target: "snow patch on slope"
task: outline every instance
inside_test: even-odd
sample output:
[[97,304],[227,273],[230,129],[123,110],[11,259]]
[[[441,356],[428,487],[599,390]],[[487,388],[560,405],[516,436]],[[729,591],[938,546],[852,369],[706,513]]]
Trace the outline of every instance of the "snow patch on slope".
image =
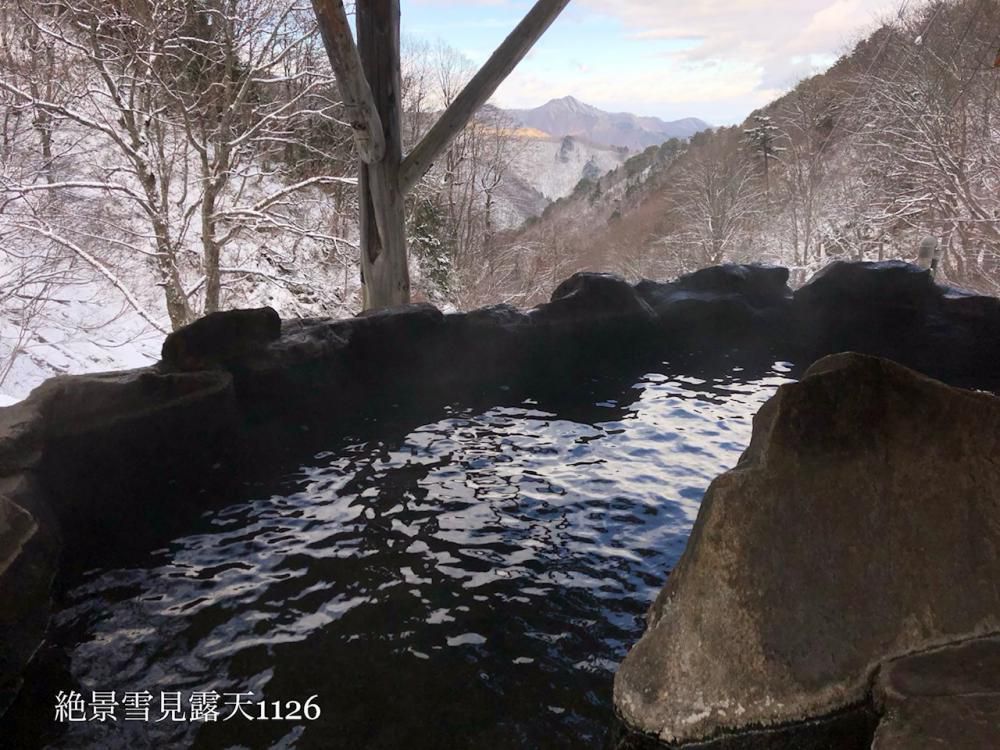
[[163,334],[153,328],[125,303],[104,283],[94,281],[62,288],[28,321],[21,320],[16,312],[0,310],[0,361],[2,365],[0,385],[0,405],[7,405],[21,399],[47,378],[59,375],[101,372],[146,366],[158,360]]
[[531,217],[539,216],[548,204],[570,195],[581,180],[585,178],[593,180],[619,167],[629,155],[625,150],[596,145],[582,139],[569,136],[562,138],[541,138],[521,139],[515,148],[511,165],[498,191],[497,210],[497,223],[502,228],[515,228]]
[[512,169],[550,201],[558,200],[571,194],[582,178],[594,179],[620,166],[628,156],[626,151],[594,145],[570,135],[561,139],[527,141],[517,154]]

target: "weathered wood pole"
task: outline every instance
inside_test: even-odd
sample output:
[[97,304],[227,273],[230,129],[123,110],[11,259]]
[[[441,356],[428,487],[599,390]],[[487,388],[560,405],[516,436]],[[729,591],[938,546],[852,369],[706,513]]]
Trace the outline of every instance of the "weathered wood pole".
[[570,0],[538,0],[535,4],[462,90],[421,141],[406,158],[401,169],[401,187],[404,193],[408,192],[430,168],[437,157],[446,150],[451,142],[466,126],[483,104],[484,105],[570,2]]
[[404,197],[427,171],[561,12],[571,0],[539,0],[452,103],[403,163],[401,144],[400,0],[356,0],[356,20],[358,41],[355,45],[343,0],[312,0],[317,22],[344,101],[346,115],[354,132],[360,163],[359,192],[361,264],[365,310],[402,305],[410,301],[405,224]]
[[359,190],[361,264],[366,309],[396,306],[410,303],[410,291],[405,230],[404,195],[400,185],[400,167],[402,159],[401,128],[400,11],[399,0],[358,0],[356,7],[358,46],[363,74],[369,83],[385,142],[385,151],[381,160],[361,161]]

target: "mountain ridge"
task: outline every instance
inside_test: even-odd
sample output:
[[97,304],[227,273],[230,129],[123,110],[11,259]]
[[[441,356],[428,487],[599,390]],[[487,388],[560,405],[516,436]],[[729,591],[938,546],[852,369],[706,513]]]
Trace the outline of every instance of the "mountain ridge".
[[652,116],[642,116],[626,112],[608,112],[581,101],[572,96],[553,99],[538,107],[530,109],[507,109],[506,113],[525,127],[546,133],[556,138],[568,136],[583,138],[597,144],[625,148],[631,151],[641,151],[651,146],[657,146],[672,138],[686,139],[701,131],[711,129],[710,125],[699,118],[691,117],[668,121]]

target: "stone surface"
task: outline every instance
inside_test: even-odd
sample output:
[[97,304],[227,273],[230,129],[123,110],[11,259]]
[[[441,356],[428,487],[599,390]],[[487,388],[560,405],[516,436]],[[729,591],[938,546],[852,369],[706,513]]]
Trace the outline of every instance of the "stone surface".
[[875,684],[874,697],[883,716],[875,735],[871,750],[981,750],[1000,746],[1000,636],[971,641],[891,661],[881,669]]
[[792,293],[787,285],[788,269],[755,265],[725,265],[703,269],[666,283],[643,280],[636,285],[637,291],[655,311],[659,328],[673,344],[695,349],[739,345],[768,346],[781,345],[787,342]]
[[58,545],[53,528],[41,526],[36,518],[17,502],[22,496],[39,494],[36,488],[23,478],[0,480],[0,716],[13,700],[20,686],[20,673],[42,642],[51,608],[51,586],[58,567]]
[[262,349],[281,335],[281,321],[276,311],[269,307],[255,309],[222,311],[210,314],[168,335],[163,344],[161,355],[163,367],[168,370],[191,371],[217,368],[239,357]]
[[[216,492],[221,477],[240,478],[227,462],[254,430],[285,429],[300,415],[335,425],[411,397],[427,405],[540,388],[559,389],[608,367],[615,373],[710,351],[744,365],[752,353],[770,364],[777,355],[803,365],[828,352],[849,347],[886,355],[956,381],[1000,378],[1000,300],[934,285],[920,269],[897,264],[835,264],[792,297],[786,269],[732,265],[702,270],[668,283],[645,281],[632,285],[614,275],[579,273],[557,287],[550,302],[526,312],[506,305],[446,315],[426,304],[337,319],[281,321],[270,308],[214,314],[168,337],[158,368],[49,380],[22,403],[0,413],[0,626],[0,713],[21,668],[42,637],[49,609],[48,589],[57,564],[74,571],[79,546],[124,555],[127,548],[149,549],[147,531],[163,531]],[[919,531],[932,521],[963,554],[927,574],[931,593],[958,579],[953,597],[980,596],[985,608],[996,599],[969,560],[994,566],[993,532],[976,494],[996,467],[984,463],[978,479],[961,476],[944,490],[937,469],[923,467],[908,487],[929,502],[915,510],[899,499],[875,503],[876,492],[900,479],[858,446],[882,450],[884,430],[863,426],[862,416],[878,425],[880,400],[811,385],[814,407],[829,406],[823,418],[786,398],[783,414],[802,423],[800,443],[773,443],[774,410],[761,415],[755,444],[739,472],[719,481],[712,518],[699,522],[688,558],[713,558],[730,567],[718,580],[680,571],[674,578],[702,597],[690,610],[704,620],[675,624],[707,647],[679,661],[680,675],[708,673],[706,688],[758,667],[769,682],[750,687],[762,701],[731,707],[736,723],[756,714],[764,721],[809,710],[808,705],[777,706],[778,689],[797,684],[819,712],[853,697],[861,683],[842,676],[863,673],[872,638],[888,651],[965,630],[984,608],[965,604],[951,612],[916,608],[921,591],[887,588],[891,572],[911,567],[923,576],[922,560],[909,560],[911,549],[938,555],[941,544]],[[941,400],[937,385],[913,387],[920,412],[951,442],[952,454],[941,448],[928,461],[965,461],[974,447],[956,431],[969,411],[963,400]],[[838,486],[846,488],[840,500],[790,516],[818,518],[815,526],[783,525],[789,499],[800,503]],[[778,473],[769,454],[804,467],[827,465],[868,480],[857,486],[817,469],[817,486],[787,468]],[[684,731],[695,734],[721,720],[703,692],[686,698],[696,708]],[[653,716],[655,679],[642,688],[641,669],[631,669],[633,714]],[[783,620],[769,625],[750,614],[771,601],[794,602]],[[772,485],[743,503],[738,477],[764,476]],[[982,407],[966,423],[985,452],[990,440],[981,426],[991,408]],[[665,598],[653,612],[654,633],[677,617]],[[163,481],[177,482],[170,507],[152,507],[141,498],[164,498]],[[843,593],[852,586],[882,604],[869,610]],[[818,600],[809,593],[834,581],[844,589]],[[843,638],[872,624],[872,634],[845,646]],[[735,654],[715,650],[715,640],[732,636]],[[826,529],[853,536],[847,544],[827,539]],[[741,533],[718,532],[735,517]],[[961,538],[974,523],[987,531]],[[743,531],[774,538],[746,540]],[[753,558],[742,572],[734,561]],[[870,569],[860,564],[868,548]]]
[[[901,310],[917,310],[932,304],[939,292],[929,273],[915,265],[902,261],[892,260],[876,262],[835,261],[820,270],[795,294],[798,302],[808,302],[816,305],[825,304],[840,304],[849,300],[860,304],[867,308],[885,308]],[[856,311],[842,308],[839,312],[843,316]]]
[[842,351],[857,351],[890,358],[934,376],[952,380],[970,379],[981,382],[986,377],[1000,378],[1000,307],[996,299],[936,285],[928,272],[902,261],[867,263],[837,261],[827,266],[795,293],[790,315],[796,347],[806,359]]
[[801,382],[781,387],[755,418],[752,442],[737,467],[714,481],[706,495],[686,551],[650,611],[646,633],[625,659],[615,679],[615,704],[629,726],[670,741],[706,739],[721,731],[791,722],[827,714],[864,701],[875,669],[887,658],[1000,629],[1000,460],[1000,398],[948,387],[891,362],[855,354],[830,356],[812,367]]
[[223,399],[230,397],[231,379],[227,373],[218,370],[188,373],[160,373],[151,368],[121,372],[51,378],[35,390],[27,403],[40,411],[43,418],[45,440],[54,435],[82,433],[107,429],[121,421],[155,420],[172,411],[186,408],[203,409],[205,399],[222,395]]
[[42,447],[42,420],[36,401],[22,401],[12,406],[0,408],[0,477],[14,474],[36,464],[40,458]]
[[586,320],[599,317],[627,316],[651,321],[655,316],[652,309],[634,287],[615,274],[582,272],[575,274],[563,282],[554,290],[549,303],[538,307],[532,312],[535,318],[542,321]]
[[656,360],[691,353],[752,350],[805,365],[829,353],[851,349],[890,357],[925,372],[957,382],[1000,378],[1000,301],[935,285],[927,272],[906,263],[837,263],[825,269],[795,294],[788,288],[788,269],[755,265],[727,265],[703,269],[666,283],[644,280],[634,285],[613,274],[577,273],[557,287],[550,301],[524,313],[506,304],[447,316],[426,303],[368,313],[346,320],[296,320],[283,322],[279,339],[268,342],[276,327],[270,311],[265,316],[266,336],[253,334],[260,311],[247,311],[250,335],[244,336],[242,319],[212,316],[172,335],[165,346],[163,370],[222,368],[234,374],[237,392],[247,405],[314,400],[319,392],[324,404],[336,404],[339,393],[355,390],[352,400],[363,399],[373,389],[420,386],[479,388],[488,384],[575,377],[582,370],[620,366],[628,359]]
[[0,578],[6,573],[14,562],[22,553],[26,544],[34,537],[38,530],[38,526],[36,522],[28,512],[6,498],[0,497]]
[[128,372],[49,379],[21,403],[0,410],[0,715],[19,690],[20,673],[43,641],[51,606],[51,585],[61,565],[72,565],[73,554],[84,548],[119,552],[164,525],[163,520],[179,516],[180,504],[156,509],[135,499],[156,496],[162,484],[192,474],[202,477],[206,463],[217,461],[232,448],[239,424],[231,376],[225,371],[165,374],[147,369]]
[[66,560],[75,560],[76,554],[128,546],[180,516],[186,504],[201,505],[197,494],[178,492],[170,507],[156,507],[140,502],[136,498],[162,497],[163,482],[196,484],[203,475],[216,476],[206,469],[231,458],[240,448],[242,420],[229,373],[220,371],[162,374],[150,369],[114,374],[51,379],[33,394],[45,419],[44,450],[38,473],[49,503],[61,527],[74,533],[64,533]]
[[787,268],[752,264],[748,265],[728,264],[701,269],[681,277],[675,283],[678,289],[688,291],[743,295],[749,302],[761,305],[772,305],[792,299],[792,293],[788,286],[789,272]]

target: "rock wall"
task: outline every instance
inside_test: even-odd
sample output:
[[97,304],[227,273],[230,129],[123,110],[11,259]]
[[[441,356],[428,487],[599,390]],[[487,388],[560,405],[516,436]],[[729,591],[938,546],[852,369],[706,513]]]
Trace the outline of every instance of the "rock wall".
[[649,613],[647,631],[622,664],[615,681],[615,704],[629,725],[670,742],[702,740],[737,730],[792,723],[837,712],[866,702],[879,666],[892,658],[1000,631],[1000,398],[946,386],[889,361],[856,354],[840,354],[819,361],[799,383],[783,386],[756,416],[751,444],[736,468],[716,479],[706,494],[687,549]]
[[22,670],[42,641],[48,620],[52,583],[58,571],[73,563],[81,549],[122,548],[137,541],[163,514],[176,514],[179,508],[151,508],[141,500],[163,495],[150,489],[184,477],[203,474],[207,462],[218,460],[241,427],[229,373],[166,374],[141,370],[116,374],[53,378],[34,391],[27,401],[0,410],[0,715],[16,695]]
[[996,747],[1000,739],[1000,637],[986,637],[890,661],[880,671],[875,681],[874,698],[883,719],[876,730],[872,750],[912,750],[916,748],[947,748],[951,750],[975,750]]
[[734,357],[778,357],[805,365],[823,354],[850,348],[885,355],[955,382],[1000,380],[1000,302],[935,286],[926,273],[905,264],[835,264],[793,295],[786,269],[745,266],[711,267],[669,283],[646,281],[633,285],[608,274],[578,274],[557,287],[550,302],[526,312],[502,305],[450,316],[424,304],[346,319],[280,321],[268,309],[215,315],[169,337],[159,366],[131,372],[51,379],[25,401],[0,411],[0,714],[16,691],[21,670],[43,638],[52,582],[58,572],[74,572],[79,550],[142,546],[148,533],[177,517],[183,491],[167,501],[160,488],[167,482],[197,486],[226,473],[211,467],[238,466],[237,456],[276,421],[280,427],[305,412],[335,422],[408,394],[435,404],[488,394],[495,388],[555,387],[599,369],[637,368],[688,353],[735,352]]

